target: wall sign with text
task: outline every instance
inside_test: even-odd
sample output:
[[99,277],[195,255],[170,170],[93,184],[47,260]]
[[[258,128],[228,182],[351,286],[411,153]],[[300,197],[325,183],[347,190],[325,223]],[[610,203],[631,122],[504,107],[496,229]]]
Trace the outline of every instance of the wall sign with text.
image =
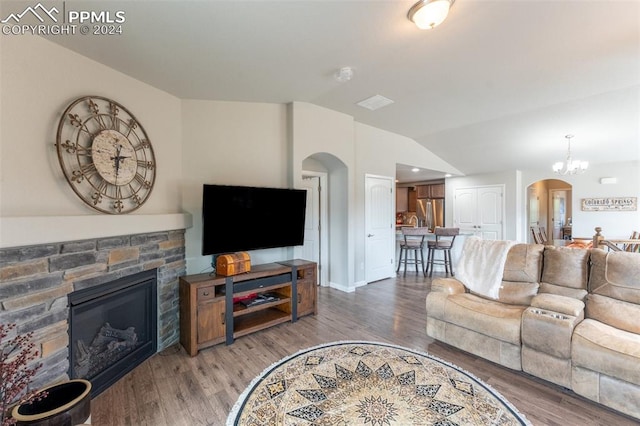
[[582,198],[581,209],[583,211],[637,211],[637,197],[604,197],[600,198]]

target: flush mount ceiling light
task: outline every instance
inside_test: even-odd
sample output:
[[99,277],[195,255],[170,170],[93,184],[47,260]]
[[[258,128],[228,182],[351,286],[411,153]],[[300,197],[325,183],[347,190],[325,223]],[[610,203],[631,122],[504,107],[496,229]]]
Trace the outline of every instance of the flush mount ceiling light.
[[571,140],[575,135],[565,135],[568,144],[567,155],[565,162],[556,162],[553,166],[553,171],[561,175],[570,175],[582,173],[588,168],[588,161],[573,160],[571,154]]
[[423,29],[432,29],[441,24],[446,18],[449,12],[450,8],[456,0],[420,0],[411,7],[408,13],[408,19],[415,23],[418,28]]

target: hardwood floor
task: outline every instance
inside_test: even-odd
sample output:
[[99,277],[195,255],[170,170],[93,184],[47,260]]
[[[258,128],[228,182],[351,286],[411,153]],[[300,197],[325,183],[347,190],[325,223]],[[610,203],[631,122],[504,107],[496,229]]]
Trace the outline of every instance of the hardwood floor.
[[535,425],[638,425],[636,421],[578,396],[568,390],[523,373],[513,371],[431,339],[426,334],[425,298],[430,288],[430,279],[408,274],[406,278],[399,277],[370,284],[348,294],[328,288],[319,288],[319,315],[302,318],[295,323],[287,323],[238,339],[230,347],[222,344],[204,350],[192,358],[178,345],[169,348],[149,359],[92,401],[92,424],[99,426],[116,425],[180,426],[203,425],[224,425],[227,415],[238,397],[252,379],[273,363],[301,349],[323,343],[342,340],[366,340],[387,342],[427,352],[457,365],[479,377],[503,395]]

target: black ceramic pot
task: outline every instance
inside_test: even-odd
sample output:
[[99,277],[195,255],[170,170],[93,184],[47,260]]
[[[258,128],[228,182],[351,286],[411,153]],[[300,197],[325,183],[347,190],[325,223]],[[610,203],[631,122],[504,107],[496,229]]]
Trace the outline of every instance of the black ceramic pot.
[[44,398],[29,404],[22,404],[15,407],[12,411],[13,418],[17,421],[17,425],[42,426],[73,426],[84,423],[90,417],[90,399],[91,383],[83,379],[76,379],[42,389],[49,394]]

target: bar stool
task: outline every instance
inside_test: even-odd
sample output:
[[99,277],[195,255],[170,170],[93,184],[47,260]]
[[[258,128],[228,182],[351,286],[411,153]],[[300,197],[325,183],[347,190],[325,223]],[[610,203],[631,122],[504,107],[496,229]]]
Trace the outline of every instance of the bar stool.
[[[404,271],[403,276],[406,276],[407,264],[415,265],[416,274],[418,271],[418,265],[421,265],[420,268],[425,275],[426,273],[423,268],[424,266],[424,255],[423,253],[425,237],[429,232],[429,228],[425,227],[403,227],[402,231],[404,239],[400,244],[400,251],[397,270],[396,273],[398,273],[402,264],[404,264]],[[409,259],[409,252],[413,250],[413,258]],[[418,259],[418,254],[420,255]]]
[[[445,266],[445,271],[447,275],[451,272],[451,276],[454,276],[453,266],[451,258],[451,249],[456,237],[459,233],[459,228],[435,228],[434,232],[435,236],[435,240],[429,240],[427,245],[428,249],[428,255],[425,276],[428,271],[430,277],[432,276],[435,263],[436,264],[440,264]],[[443,255],[443,260],[435,259],[435,253],[438,251],[442,251]]]

